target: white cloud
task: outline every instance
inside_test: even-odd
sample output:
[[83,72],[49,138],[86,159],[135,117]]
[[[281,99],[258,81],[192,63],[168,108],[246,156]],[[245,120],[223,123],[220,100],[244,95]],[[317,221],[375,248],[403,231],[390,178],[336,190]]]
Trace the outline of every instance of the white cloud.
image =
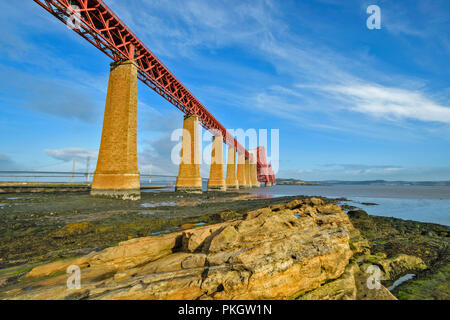
[[[273,71],[259,70],[250,64],[245,66],[232,62],[222,62],[234,75],[235,87],[225,87],[219,92],[210,88],[223,85],[209,82],[192,92],[204,92],[205,99],[211,100],[219,98],[238,108],[245,107],[252,110],[256,107],[262,111],[290,121],[288,125],[313,126],[331,130],[352,130],[359,135],[366,135],[370,130],[388,138],[399,136],[385,130],[380,132],[381,123],[368,129],[370,124],[360,121],[362,117],[348,117],[349,110],[356,115],[360,113],[384,119],[397,120],[409,119],[430,122],[450,123],[449,107],[432,100],[424,91],[412,90],[408,83],[409,77],[397,81],[396,76],[382,69],[376,73],[376,58],[366,52],[333,50],[332,45],[298,30],[289,30],[284,19],[276,8],[280,4],[269,1],[208,1],[204,0],[168,1],[143,0],[139,1],[111,1],[107,3],[136,33],[172,69],[171,64],[176,65],[193,63],[214,71],[221,62],[212,55],[205,59],[205,48],[211,51],[225,48],[240,49],[273,66]],[[54,55],[51,60],[75,81],[64,83],[64,87],[80,90],[80,83],[90,82],[86,86],[100,93],[101,100],[83,100],[74,95],[70,100],[79,102],[69,104],[65,99],[52,97],[53,103],[49,104],[48,94],[42,97],[43,102],[28,107],[74,119],[94,122],[97,116],[91,111],[103,111],[106,72],[100,77],[94,77],[68,65],[68,58],[57,59]],[[171,157],[164,147],[170,145],[167,136],[151,140],[141,153],[142,166],[151,164],[161,172],[174,172],[175,167],[165,166]],[[181,126],[183,120],[163,114],[155,114],[153,109],[141,113],[139,129],[167,133],[165,127]],[[20,50],[8,50],[8,52],[20,52],[21,60],[32,61],[28,56],[36,49],[25,46],[29,42],[23,41],[16,45]],[[48,155],[69,159],[77,154],[67,148]],[[48,24],[46,31],[58,23],[55,19],[43,11],[41,16],[54,24]],[[73,38],[87,46],[81,38],[59,25],[61,34],[71,34]],[[68,96],[58,88],[57,96]],[[39,95],[34,95],[32,101],[38,102]],[[223,77],[229,80],[230,76],[225,72]],[[303,88],[293,85],[302,82]],[[155,160],[155,149],[159,152]],[[37,6],[34,12],[41,12]],[[396,28],[393,21],[390,28]],[[404,25],[397,25],[399,31]],[[3,72],[5,79],[9,73]],[[324,22],[314,21],[319,25]],[[92,90],[86,92],[91,96]],[[324,2],[340,2],[328,0]],[[373,170],[388,170],[379,168]]]
[[410,181],[446,181],[450,180],[450,167],[401,167],[393,165],[380,165],[338,164],[334,164],[314,168],[297,170],[283,170],[278,173],[278,178],[294,178],[313,181],[334,180],[358,181],[365,180]]
[[428,122],[438,122],[450,124],[450,107],[444,106],[437,103],[425,96],[422,92],[390,87],[386,87],[374,84],[359,84],[355,85],[326,86],[319,89],[324,91],[333,95],[342,102],[342,106],[351,110],[390,120],[399,120],[410,119]]
[[83,148],[79,148],[71,147],[73,148],[54,149],[50,149],[44,150],[45,153],[55,159],[65,161],[70,161],[74,160],[83,161],[87,161],[88,158],[90,158],[91,163],[95,162],[99,152],[95,150],[91,150]]
[[[165,2],[142,0],[134,3],[114,0],[108,4],[135,32],[145,43],[152,43],[152,50],[167,57],[191,57],[196,54],[196,49],[208,48],[212,49],[229,45],[247,43],[258,37],[270,38],[271,30],[270,26],[273,21],[272,16],[276,10],[270,0],[262,0],[249,2],[241,1],[175,0]],[[142,10],[143,6],[147,10]]]
[[[241,1],[231,3],[220,1],[211,1],[199,0],[160,2],[142,0],[131,5],[124,6],[122,2],[112,0],[111,7],[118,12],[145,42],[150,42],[157,53],[167,57],[184,58],[203,61],[201,50],[207,48],[212,50],[232,46],[241,47],[270,63],[277,71],[277,77],[267,74],[261,74],[259,80],[270,78],[269,86],[254,85],[247,87],[243,84],[237,87],[246,88],[237,94],[235,88],[223,89],[223,94],[231,105],[253,109],[256,107],[280,118],[294,120],[297,125],[306,125],[329,130],[340,130],[362,132],[357,125],[348,123],[347,114],[341,115],[342,109],[335,107],[335,97],[339,99],[344,109],[392,120],[411,119],[432,122],[449,123],[448,108],[432,100],[423,92],[401,89],[421,80],[384,74],[376,69],[377,57],[367,55],[366,51],[355,51],[343,54],[304,33],[293,32],[285,22],[280,4],[262,0],[254,2]],[[386,16],[386,22],[392,29],[410,25],[409,17],[405,16],[404,8],[385,5],[383,11]],[[330,99],[314,96],[314,87],[319,87],[331,94]],[[246,79],[248,72],[244,67],[233,65],[234,73],[241,75],[240,80]],[[390,12],[401,12],[400,16],[394,19],[390,16]],[[302,90],[288,82],[304,84]],[[137,10],[144,6],[150,10]],[[369,84],[359,85],[352,85],[359,82]],[[279,79],[283,79],[284,84],[280,85]],[[202,88],[194,90],[202,92]]]

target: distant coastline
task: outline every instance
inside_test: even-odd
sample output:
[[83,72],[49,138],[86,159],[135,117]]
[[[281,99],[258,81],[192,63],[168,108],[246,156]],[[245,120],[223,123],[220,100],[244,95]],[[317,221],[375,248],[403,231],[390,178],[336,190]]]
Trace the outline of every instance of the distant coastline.
[[319,186],[320,184],[321,183],[313,182],[309,182],[301,180],[295,179],[277,179],[277,184],[280,185],[302,185],[315,186]]
[[335,184],[342,185],[393,185],[404,186],[408,185],[415,186],[450,186],[450,181],[398,181],[376,180],[350,181],[340,180],[334,180],[312,181],[304,181],[304,180],[289,178],[291,179],[285,179],[277,178],[277,184],[282,185],[337,185]]

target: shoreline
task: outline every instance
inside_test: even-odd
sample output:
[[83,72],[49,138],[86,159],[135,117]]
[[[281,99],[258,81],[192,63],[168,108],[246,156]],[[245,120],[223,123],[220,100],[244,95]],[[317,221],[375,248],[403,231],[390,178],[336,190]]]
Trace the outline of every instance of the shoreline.
[[[9,286],[18,281],[34,266],[75,257],[116,245],[120,242],[135,238],[158,235],[163,231],[171,232],[180,231],[200,225],[209,225],[242,217],[248,211],[285,203],[293,200],[311,198],[307,196],[293,196],[261,199],[250,193],[243,192],[229,193],[207,193],[199,195],[182,194],[171,192],[143,193],[143,199],[137,202],[90,198],[88,194],[73,193],[69,194],[23,194],[19,196],[0,195],[1,210],[0,269],[0,287]],[[392,291],[398,296],[405,298],[411,297],[411,293],[404,293],[411,285],[424,281],[427,277],[434,281],[433,275],[443,274],[448,277],[448,252],[443,249],[450,234],[450,227],[437,224],[411,221],[385,217],[370,216],[358,207],[342,205],[353,224],[369,242],[373,254],[385,253],[387,258],[400,254],[413,254],[421,258],[429,267],[426,271],[417,272],[417,277],[402,284]],[[339,203],[348,199],[331,199],[319,197],[328,203]],[[411,237],[417,238],[415,242],[410,241]],[[385,282],[387,286],[392,284]]]

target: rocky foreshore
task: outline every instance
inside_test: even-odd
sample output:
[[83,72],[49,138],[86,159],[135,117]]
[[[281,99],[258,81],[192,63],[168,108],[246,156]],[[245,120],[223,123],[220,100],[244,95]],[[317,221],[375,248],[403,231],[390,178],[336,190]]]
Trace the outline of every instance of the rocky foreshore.
[[[349,213],[330,199],[298,197],[295,201],[291,198],[282,199],[256,200],[242,199],[226,203],[227,207],[235,207],[237,211],[228,210],[215,215],[209,223],[186,223],[166,234],[146,236],[132,239],[104,249],[98,249],[84,256],[35,266],[0,278],[0,298],[5,299],[340,299],[392,299],[431,298],[440,299],[448,297],[448,227],[379,217],[371,217],[363,211],[343,206]],[[51,234],[58,242],[62,239],[75,239],[93,232],[86,221],[86,228],[75,227],[70,224]],[[70,275],[66,273],[68,266],[78,266],[81,270],[81,289],[67,289],[67,280]],[[416,278],[390,291],[386,288],[405,275],[416,274]],[[376,288],[373,278],[373,265],[378,268],[382,285]],[[276,203],[257,209],[241,209],[272,202]],[[429,288],[437,283],[441,286],[437,293]],[[220,200],[215,206],[221,208]]]
[[[389,287],[404,276],[410,276],[414,278],[390,290],[398,299],[441,300],[450,300],[450,227],[431,223],[426,223],[389,217],[370,216],[365,211],[349,207],[348,214],[353,224],[369,242],[371,247],[371,262],[381,267],[385,272],[382,283]],[[385,265],[384,261],[391,261],[396,258],[404,261],[401,263],[395,263],[390,267]],[[407,262],[404,257],[410,257]]]

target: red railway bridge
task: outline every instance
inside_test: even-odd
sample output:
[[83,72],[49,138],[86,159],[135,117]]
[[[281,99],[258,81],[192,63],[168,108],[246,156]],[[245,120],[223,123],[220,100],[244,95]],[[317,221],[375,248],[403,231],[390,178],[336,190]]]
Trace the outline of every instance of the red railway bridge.
[[[137,78],[185,114],[181,159],[176,189],[180,191],[201,192],[201,182],[198,163],[198,124],[213,133],[213,144],[211,173],[208,185],[209,190],[220,190],[255,187],[259,187],[261,182],[270,185],[275,184],[275,177],[270,165],[268,166],[264,147],[259,147],[255,150],[248,151],[236,139],[119,18],[102,0],[33,0],[51,14],[65,24],[74,24],[73,30],[113,60],[108,86],[102,135],[97,166],[92,185],[92,194],[119,196],[128,195],[139,196],[139,173],[137,168],[136,143]],[[223,175],[222,146],[224,142],[229,148],[226,180]],[[236,162],[236,152],[239,156]]]

